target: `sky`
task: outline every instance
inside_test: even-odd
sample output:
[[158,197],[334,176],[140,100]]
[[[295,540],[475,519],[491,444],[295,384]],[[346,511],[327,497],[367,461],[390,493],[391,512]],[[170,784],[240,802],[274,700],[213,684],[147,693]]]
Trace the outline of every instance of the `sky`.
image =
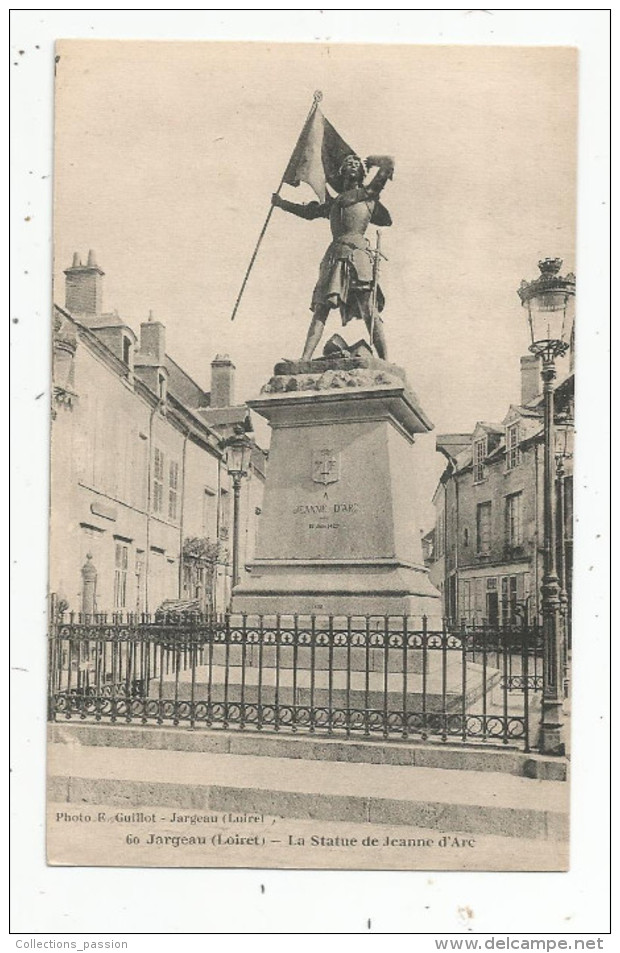
[[[320,261],[330,239],[327,221],[306,222],[275,209],[234,323],[230,317],[266,214],[317,89],[323,91],[322,112],[359,155],[391,154],[397,167],[382,196],[395,224],[382,230],[384,317],[390,359],[402,366],[436,432],[418,439],[416,465],[420,473],[421,528],[432,526],[431,496],[445,460],[434,450],[437,433],[472,431],[477,420],[502,421],[510,404],[519,402],[519,357],[527,351],[526,321],[516,291],[522,278],[535,278],[540,257],[562,257],[565,271],[574,271],[577,56],[569,47],[481,47],[95,41],[62,41],[57,48],[54,230],[55,300],[64,303],[64,271],[76,250],[84,257],[92,247],[104,272],[104,309],[116,309],[136,331],[150,311],[167,326],[167,351],[206,389],[209,385],[209,365],[216,353],[229,353],[237,367],[237,399],[256,397],[278,359],[300,355],[310,317],[309,304]],[[283,186],[282,196],[298,202],[315,198],[304,184],[297,189]],[[343,334],[351,343],[365,335],[362,322],[352,322]],[[326,337],[342,329],[335,311],[328,324]],[[266,445],[269,431],[258,421],[257,434]]]

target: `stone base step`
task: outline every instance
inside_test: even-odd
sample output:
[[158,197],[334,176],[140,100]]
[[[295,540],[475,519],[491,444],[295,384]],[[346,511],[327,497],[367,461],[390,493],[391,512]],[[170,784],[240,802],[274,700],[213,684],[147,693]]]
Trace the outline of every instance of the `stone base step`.
[[318,670],[313,673],[306,669],[294,671],[289,668],[277,670],[271,667],[255,668],[227,667],[222,665],[198,666],[193,674],[191,670],[180,671],[178,678],[169,674],[150,680],[149,695],[154,698],[203,701],[209,699],[214,702],[230,701],[269,705],[273,704],[356,709],[400,710],[404,708],[403,699],[406,694],[406,707],[409,712],[433,712],[466,709],[500,683],[500,672],[489,668],[484,675],[481,666],[471,662],[467,667],[465,683],[459,666],[444,670],[435,669],[425,677],[415,672],[408,673],[406,686],[403,673],[372,671],[368,672],[337,670],[332,672],[331,679],[327,670]]
[[550,757],[497,744],[487,744],[475,747],[456,744],[402,740],[385,741],[381,738],[337,737],[279,734],[267,731],[208,729],[152,725],[96,724],[77,721],[59,721],[48,725],[49,743],[77,746],[213,753],[285,758],[296,760],[396,765],[476,772],[495,772],[542,780],[567,781],[568,763],[565,758]]
[[48,800],[59,803],[122,805],[126,807],[154,804],[186,810],[247,812],[283,818],[306,818],[359,823],[405,825],[441,831],[554,841],[564,841],[568,835],[568,789],[565,783],[494,774],[492,779],[477,772],[453,772],[413,766],[332,763],[235,755],[109,748],[105,751],[65,744],[51,744],[48,749]]
[[[443,652],[438,648],[429,648],[425,653],[419,649],[390,648],[387,652],[382,648],[363,648],[354,646],[349,649],[335,644],[331,649],[324,645],[311,646],[299,645],[296,650],[289,644],[281,644],[277,649],[273,644],[258,645],[248,644],[244,647],[233,642],[227,646],[219,644],[201,649],[200,660],[202,664],[207,665],[209,657],[213,666],[237,667],[275,669],[277,663],[280,670],[293,669],[319,672],[328,670],[339,671],[382,673],[386,667],[390,673],[401,673],[406,669],[410,673],[422,673],[424,669],[428,678],[440,678],[445,665],[445,670],[458,669],[460,674],[464,656],[459,648],[451,648]],[[496,653],[488,652],[487,657],[487,668],[490,673],[500,667],[502,660]],[[466,658],[466,666],[481,669],[483,664]],[[171,651],[168,668],[174,667],[174,658]],[[169,647],[172,651],[174,647],[172,642]]]

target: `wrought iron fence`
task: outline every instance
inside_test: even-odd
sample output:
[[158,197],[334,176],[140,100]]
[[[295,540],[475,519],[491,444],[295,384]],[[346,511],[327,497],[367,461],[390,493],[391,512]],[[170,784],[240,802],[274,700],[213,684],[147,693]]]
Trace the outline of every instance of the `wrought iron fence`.
[[542,656],[540,636],[537,628],[473,626],[430,628],[426,618],[361,616],[337,617],[202,615],[188,613],[171,616],[59,616],[51,627],[49,641],[49,718],[216,728],[384,738],[511,745],[530,749],[534,695],[542,688]]

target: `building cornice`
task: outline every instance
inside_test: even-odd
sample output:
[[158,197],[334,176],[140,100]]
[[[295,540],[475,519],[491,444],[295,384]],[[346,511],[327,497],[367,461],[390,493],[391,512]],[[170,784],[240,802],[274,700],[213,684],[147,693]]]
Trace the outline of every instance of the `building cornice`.
[[[220,439],[192,410],[181,403],[171,393],[166,396],[167,411],[166,418],[184,435],[189,429],[191,438],[218,459],[222,457],[223,451],[219,449]],[[122,381],[127,381],[128,366],[107,348],[94,332],[61,306],[54,304],[59,313],[76,327],[79,338]],[[133,392],[146,402],[152,410],[159,404],[160,398],[136,375],[133,385]]]

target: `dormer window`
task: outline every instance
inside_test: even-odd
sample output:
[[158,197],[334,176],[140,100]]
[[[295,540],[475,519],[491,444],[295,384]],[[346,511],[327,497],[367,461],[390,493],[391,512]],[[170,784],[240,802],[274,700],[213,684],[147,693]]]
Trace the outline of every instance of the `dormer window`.
[[131,341],[129,337],[123,335],[122,350],[122,358],[125,364],[130,366],[131,362]]
[[506,469],[511,470],[517,467],[520,463],[519,440],[519,427],[518,423],[513,423],[506,428]]
[[166,377],[162,374],[158,374],[158,392],[160,400],[163,401],[166,399]]
[[473,476],[475,484],[483,482],[485,478],[485,473],[484,462],[487,455],[487,444],[486,437],[474,441],[473,452]]

